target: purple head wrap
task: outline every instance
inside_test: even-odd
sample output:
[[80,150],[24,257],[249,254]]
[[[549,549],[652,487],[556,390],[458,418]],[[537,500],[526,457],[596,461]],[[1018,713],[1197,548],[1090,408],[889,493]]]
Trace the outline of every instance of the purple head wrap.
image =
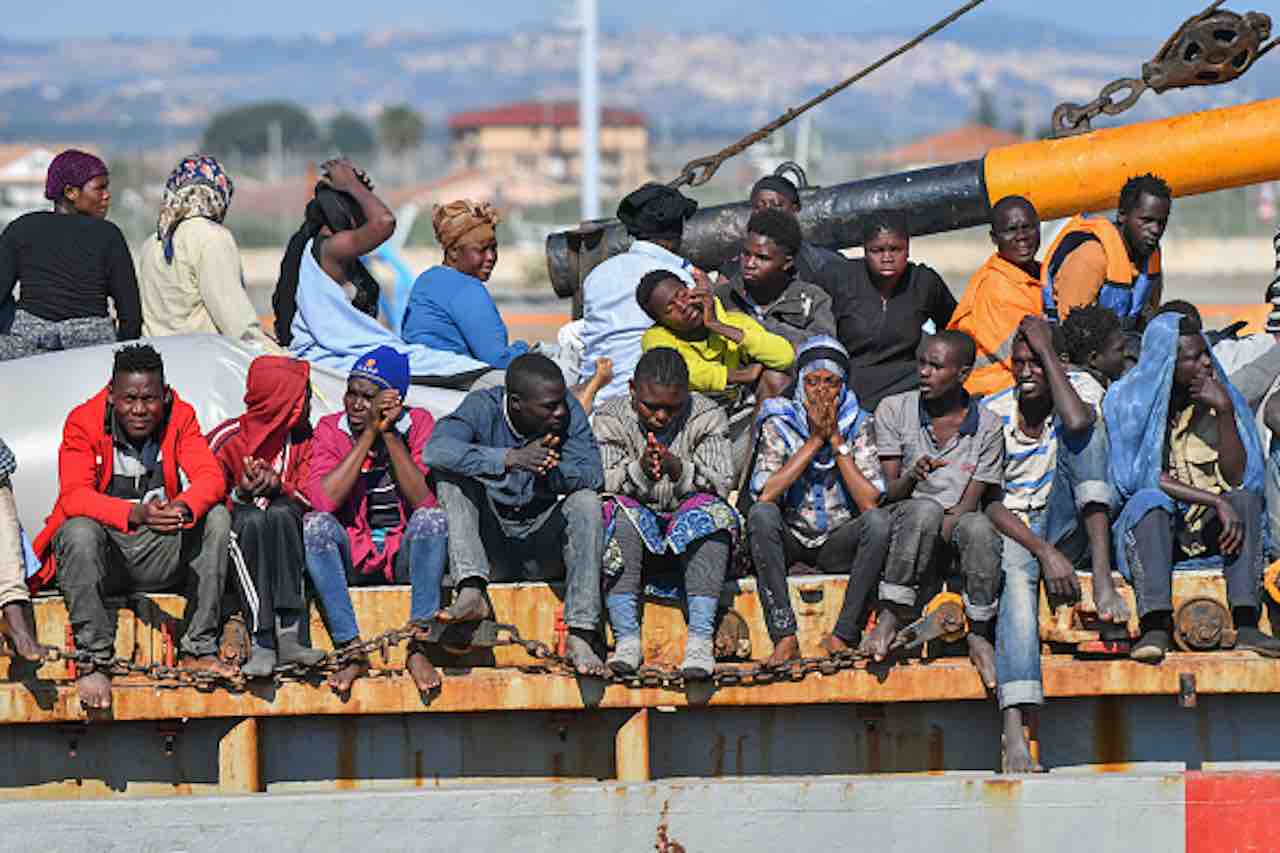
[[69,149],[57,155],[50,163],[47,173],[45,196],[48,200],[56,202],[63,199],[66,188],[71,187],[81,188],[96,177],[109,174],[104,161],[92,154],[79,150]]

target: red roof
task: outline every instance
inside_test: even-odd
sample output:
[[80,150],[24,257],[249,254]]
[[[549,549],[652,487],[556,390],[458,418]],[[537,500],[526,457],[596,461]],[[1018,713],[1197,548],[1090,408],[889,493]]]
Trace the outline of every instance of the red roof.
[[877,160],[888,164],[907,165],[922,163],[943,163],[978,159],[994,148],[1026,141],[1015,134],[982,125],[969,125],[918,140],[880,155]]
[[[498,126],[535,126],[576,127],[578,123],[578,102],[563,102],[525,102],[509,104],[486,110],[463,112],[450,117],[448,125],[451,130],[458,130]],[[601,126],[647,126],[645,114],[636,111],[607,107],[601,110]]]

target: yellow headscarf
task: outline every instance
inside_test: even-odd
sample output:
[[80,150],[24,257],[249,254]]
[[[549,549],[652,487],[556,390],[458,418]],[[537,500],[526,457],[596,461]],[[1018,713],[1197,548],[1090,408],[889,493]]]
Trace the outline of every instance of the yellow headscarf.
[[469,245],[482,246],[496,238],[496,226],[500,220],[499,212],[488,202],[478,203],[464,198],[442,206],[438,205],[433,208],[433,226],[437,241],[445,251],[456,246]]

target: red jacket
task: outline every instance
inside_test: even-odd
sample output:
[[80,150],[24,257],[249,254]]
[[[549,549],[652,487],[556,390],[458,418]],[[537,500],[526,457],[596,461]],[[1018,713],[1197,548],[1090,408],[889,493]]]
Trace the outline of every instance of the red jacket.
[[[119,531],[128,532],[132,502],[105,494],[113,474],[114,448],[106,422],[108,389],[72,410],[65,423],[58,459],[59,495],[44,528],[34,541],[33,547],[44,566],[28,582],[34,592],[51,582],[56,570],[52,549],[53,538],[65,520],[75,517],[88,517]],[[200,519],[226,496],[223,473],[203,436],[193,408],[173,393],[172,402],[161,440],[161,458],[166,493],[190,507],[194,519]],[[190,483],[185,491],[180,491],[179,469]]]

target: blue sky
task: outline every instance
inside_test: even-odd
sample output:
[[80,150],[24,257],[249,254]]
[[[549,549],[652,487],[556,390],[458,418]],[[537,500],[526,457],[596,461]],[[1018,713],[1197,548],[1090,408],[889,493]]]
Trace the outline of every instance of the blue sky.
[[[7,14],[2,34],[11,38],[38,39],[115,34],[176,37],[193,35],[278,36],[403,28],[421,31],[500,31],[551,26],[573,15],[575,0],[469,0],[465,5],[428,0],[378,0],[356,5],[347,0],[222,0],[214,3],[175,3],[170,0],[39,0]],[[960,0],[660,0],[598,0],[604,25],[616,29],[656,28],[683,31],[704,31],[730,27],[736,32],[856,32],[906,29],[931,22],[960,4]],[[974,20],[991,13],[1023,16],[1061,24],[1084,33],[1161,40],[1183,19],[1208,4],[1203,0],[1073,0],[1067,7],[1038,0],[988,0],[970,15]],[[1123,26],[1123,31],[1108,33],[1108,26]]]

